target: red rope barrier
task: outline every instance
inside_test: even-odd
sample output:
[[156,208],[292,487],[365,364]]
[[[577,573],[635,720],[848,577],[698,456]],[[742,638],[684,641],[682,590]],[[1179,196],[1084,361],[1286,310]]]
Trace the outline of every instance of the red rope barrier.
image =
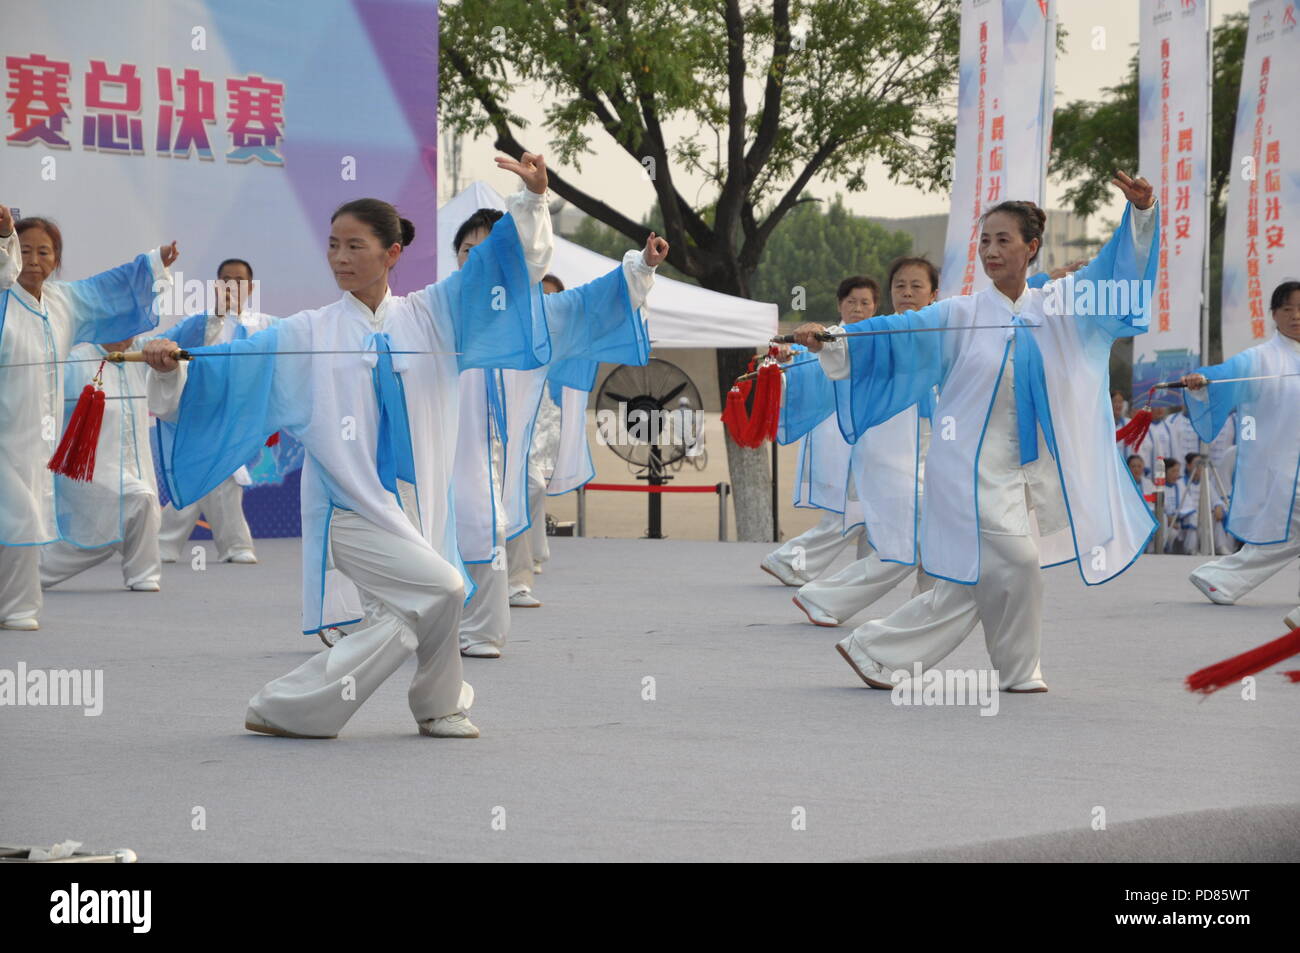
[[633,492],[664,493],[721,493],[721,484],[709,486],[695,485],[674,486],[664,485],[655,486],[647,485],[633,485],[588,483],[583,488],[587,490]]

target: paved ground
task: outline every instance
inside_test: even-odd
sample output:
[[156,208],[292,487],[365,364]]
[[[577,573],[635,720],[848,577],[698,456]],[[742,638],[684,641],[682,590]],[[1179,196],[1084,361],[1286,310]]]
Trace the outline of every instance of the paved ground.
[[[1050,694],[1001,697],[998,715],[983,718],[974,707],[895,707],[888,693],[865,689],[831,648],[841,633],[802,624],[786,590],[756,570],[761,544],[559,539],[539,588],[545,608],[515,611],[516,633],[503,661],[467,661],[482,740],[440,741],[419,738],[404,702],[409,665],[364,706],[337,741],[294,741],[254,735],[241,729],[247,698],[320,647],[297,629],[297,542],[264,541],[261,566],[168,567],[162,595],[123,593],[115,569],[104,566],[49,594],[42,632],[0,632],[0,668],[102,668],[105,698],[102,716],[57,707],[0,709],[0,841],[38,844],[73,838],[93,847],[133,847],[143,861],[283,860],[537,860],[1152,859],[1300,859],[1297,734],[1300,689],[1271,672],[1260,677],[1256,701],[1227,690],[1202,701],[1180,686],[1189,671],[1282,634],[1281,616],[1296,603],[1296,571],[1281,574],[1237,608],[1212,607],[1185,583],[1190,557],[1147,558],[1111,585],[1086,591],[1070,567],[1049,571],[1044,663]],[[954,668],[988,664],[978,634],[950,658]],[[654,679],[654,701],[642,699],[647,677]],[[1091,829],[1103,810],[1107,830]]]

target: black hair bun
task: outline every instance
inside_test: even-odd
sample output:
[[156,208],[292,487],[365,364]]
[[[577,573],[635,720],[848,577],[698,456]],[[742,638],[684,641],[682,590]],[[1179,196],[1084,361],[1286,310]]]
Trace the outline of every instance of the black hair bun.
[[1047,219],[1045,211],[1032,202],[1026,202],[1025,204],[1033,218],[1037,223],[1039,232],[1044,231]]
[[401,238],[401,245],[404,247],[408,246],[414,241],[415,235],[415,226],[411,221],[405,218],[400,218]]

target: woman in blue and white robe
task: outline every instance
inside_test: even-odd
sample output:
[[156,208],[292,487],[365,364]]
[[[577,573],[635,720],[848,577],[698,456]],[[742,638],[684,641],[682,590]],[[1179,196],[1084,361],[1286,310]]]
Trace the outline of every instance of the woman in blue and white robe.
[[328,259],[344,297],[326,307],[289,316],[245,340],[197,349],[194,361],[177,369],[170,342],[152,341],[144,350],[151,365],[150,409],[176,423],[173,446],[164,448],[162,468],[171,495],[182,507],[202,497],[249,459],[269,434],[282,429],[303,444],[306,454],[302,477],[304,631],[361,620],[343,617],[325,601],[326,575],[338,572],[361,591],[366,625],[288,674],[267,684],[250,702],[244,725],[252,731],[289,736],[333,737],[378,686],[415,653],[418,665],[407,698],[421,734],[439,737],[478,737],[467,715],[474,693],[463,681],[457,634],[467,586],[457,555],[452,473],[459,418],[460,372],[473,367],[538,367],[550,357],[550,343],[535,295],[536,283],[549,267],[552,231],[546,204],[546,169],[540,157],[525,153],[520,162],[499,158],[497,164],[519,174],[527,188],[509,199],[509,210],[458,273],[405,297],[389,293],[388,275],[415,231],[389,204],[366,198],[342,206],[332,221]]
[[[1045,216],[1031,203],[1005,203],[986,213],[980,243],[981,260],[993,284],[977,294],[948,298],[918,311],[876,319],[882,330],[952,329],[946,333],[845,336],[846,348],[822,350],[829,377],[851,379],[850,418],[860,431],[878,424],[938,388],[921,526],[921,557],[926,570],[940,581],[884,619],[867,622],[836,648],[868,685],[889,689],[897,679],[937,664],[980,623],[1002,689],[1017,692],[1047,691],[1039,666],[1043,583],[1038,567],[1075,562],[1086,584],[1097,585],[1117,576],[1139,556],[1156,527],[1115,444],[1107,365],[1114,340],[1147,330],[1146,297],[1114,294],[1098,282],[1151,280],[1158,255],[1158,228],[1151,185],[1120,174],[1115,181],[1131,202],[1115,235],[1085,269],[1037,289],[1026,286],[1027,266],[1039,251]],[[1017,324],[1015,330],[962,332],[965,327]],[[801,331],[801,342],[820,349],[811,331]]]
[[[667,254],[668,243],[651,232],[643,249],[627,251],[621,265],[589,283],[557,293],[537,295],[552,341],[550,360],[538,368],[465,372],[461,379],[462,427],[457,448],[455,483],[459,548],[475,587],[462,618],[460,636],[461,654],[476,658],[498,659],[510,631],[508,542],[530,530],[531,520],[527,489],[528,452],[541,395],[549,377],[569,371],[580,376],[587,368],[593,379],[598,362],[643,365],[649,357],[649,337],[639,310],[653,282],[656,267]],[[464,236],[458,254],[477,239],[472,231]]]
[[[141,363],[104,364],[101,375],[105,400],[92,480],[84,482],[57,476],[55,482],[60,527],[66,538],[40,548],[41,587],[48,589],[120,553],[124,588],[139,592],[160,591],[161,567],[159,548],[160,509],[150,437],[151,428],[146,393],[149,368]],[[65,374],[65,401],[69,415],[85,385],[93,380],[104,357],[110,352],[138,350],[145,342],[143,336],[103,345],[84,343],[72,348]]]
[[[160,551],[163,562],[172,563],[179,559],[181,547],[189,538],[201,515],[205,518],[210,528],[219,561],[254,565],[257,561],[252,535],[243,511],[244,488],[251,481],[245,466],[201,499],[179,510],[173,503],[161,511]],[[244,339],[270,326],[278,318],[250,309],[253,277],[251,265],[239,259],[230,259],[219,267],[213,313],[192,315],[162,334],[184,348],[208,346]]]
[[[1189,579],[1211,602],[1233,604],[1284,567],[1293,566],[1300,551],[1300,408],[1300,282],[1290,281],[1275,288],[1270,303],[1277,331],[1270,339],[1218,365],[1204,367],[1184,378],[1190,397],[1187,411],[1202,441],[1213,442],[1235,410],[1240,434],[1225,525],[1228,532],[1245,544],[1239,551],[1203,565],[1192,572]],[[1206,385],[1207,381],[1242,378],[1271,378]]]
[[[816,525],[793,537],[764,557],[759,568],[788,586],[801,586],[820,576],[849,544],[858,544],[860,550],[864,533],[860,524],[847,528],[844,516],[848,500],[852,445],[842,434],[836,420],[832,388],[818,367],[789,365],[783,375],[784,384],[777,442],[783,445],[798,440],[798,467],[794,483],[792,504],[796,507],[820,509],[823,513]],[[868,319],[877,311],[879,284],[865,276],[852,276],[842,280],[836,291],[840,322],[834,330]]]
[[121,525],[113,524],[106,538],[70,538],[57,510],[55,476],[46,466],[61,439],[65,416],[63,361],[77,342],[115,342],[155,327],[159,321],[154,292],[163,290],[171,283],[166,268],[178,256],[174,243],[137,256],[133,261],[89,278],[70,282],[50,280],[61,264],[62,238],[57,227],[44,219],[30,218],[15,223],[7,207],[0,206],[0,366],[0,404],[0,629],[37,630],[43,601],[39,564],[39,548],[62,539],[77,545],[102,545],[120,539]]
[[[865,533],[858,541],[858,559],[833,575],[804,584],[793,601],[815,626],[834,627],[863,611],[911,575],[916,576],[912,596],[932,589],[935,581],[919,564],[917,529],[923,489],[924,459],[931,441],[932,396],[858,435],[854,432],[850,410],[851,387],[846,379],[834,383],[837,420],[846,440],[852,438],[850,487],[843,522],[847,530],[860,525]],[[938,271],[926,259],[904,258],[892,265],[888,281],[896,313],[922,308],[937,301]],[[1044,272],[1029,278],[1029,287],[1042,287],[1051,278]],[[1078,267],[1066,266],[1050,277],[1062,277]]]
[[[836,405],[835,418],[846,440],[852,437],[850,492],[846,500],[844,527],[861,527],[857,559],[836,574],[804,584],[793,601],[814,625],[835,627],[869,606],[909,576],[915,574],[914,595],[932,588],[934,580],[919,565],[916,528],[921,504],[924,458],[930,437],[931,400],[909,408],[860,435],[854,434],[849,417],[849,381],[835,382],[833,399],[844,404],[845,414],[841,419]],[[903,258],[893,263],[887,280],[896,314],[932,304],[937,299],[938,271],[925,259]],[[810,369],[823,375],[819,364]]]

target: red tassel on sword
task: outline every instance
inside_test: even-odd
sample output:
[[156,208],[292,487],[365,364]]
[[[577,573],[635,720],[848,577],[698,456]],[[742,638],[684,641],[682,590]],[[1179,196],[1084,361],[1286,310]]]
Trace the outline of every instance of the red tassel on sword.
[[[1187,677],[1185,686],[1191,691],[1209,694],[1300,653],[1300,627],[1278,639],[1241,654],[1202,669]],[[1293,682],[1300,681],[1300,672],[1283,672]]]
[[86,385],[78,399],[58,447],[47,465],[48,469],[71,479],[86,482],[93,480],[97,449],[102,425],[105,403],[105,397],[102,387],[102,371],[106,362],[102,361],[91,383]]
[[[739,379],[728,392],[722,419],[734,441],[742,447],[757,448],[766,440],[776,438],[779,422],[781,394],[781,366],[774,361],[776,348],[772,348],[755,374],[756,380]],[[752,407],[747,411],[745,403],[753,392]],[[754,363],[751,359],[750,367],[752,373]]]
[[1153,420],[1153,415],[1149,406],[1156,388],[1163,385],[1157,384],[1148,391],[1145,406],[1135,412],[1129,422],[1116,431],[1116,441],[1127,445],[1134,451],[1138,450],[1146,438]]

